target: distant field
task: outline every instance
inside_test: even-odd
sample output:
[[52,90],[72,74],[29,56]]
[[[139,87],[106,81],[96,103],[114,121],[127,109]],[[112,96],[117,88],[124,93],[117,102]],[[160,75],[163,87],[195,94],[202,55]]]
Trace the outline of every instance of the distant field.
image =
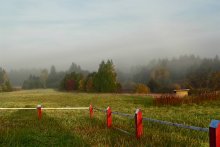
[[[93,120],[90,120],[88,110],[45,110],[43,113],[43,119],[39,122],[37,119],[37,115],[36,110],[0,110],[0,146],[158,146],[208,146],[208,134],[206,133],[162,125],[146,122],[144,124],[144,135],[142,139],[137,141],[134,136],[130,136],[114,129],[106,129],[105,122],[105,115],[100,112],[95,112]],[[33,90],[29,91],[20,91],[8,93],[0,93],[0,107],[36,107],[37,104],[41,104],[45,107],[87,107],[91,103],[97,107],[104,109],[111,105],[112,110],[132,114],[134,114],[136,108],[141,108],[143,112],[143,116],[163,120],[190,125],[204,127],[208,127],[211,119],[220,119],[220,101],[210,102],[199,105],[185,105],[177,107],[173,106],[165,107],[159,107],[153,106],[151,97],[143,96],[112,94],[98,94],[76,93],[68,93],[51,90]],[[134,134],[135,132],[134,125],[134,121],[127,118],[122,118],[117,116],[113,116],[113,125]]]

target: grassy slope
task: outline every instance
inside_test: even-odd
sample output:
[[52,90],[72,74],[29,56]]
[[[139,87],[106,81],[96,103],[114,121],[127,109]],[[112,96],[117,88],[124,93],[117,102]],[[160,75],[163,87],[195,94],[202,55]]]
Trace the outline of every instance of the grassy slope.
[[[45,110],[43,114],[43,119],[41,122],[37,121],[37,115],[35,110],[22,110],[16,111],[0,110],[0,146],[147,146],[208,146],[208,134],[206,133],[172,127],[146,122],[144,124],[144,136],[141,140],[137,141],[133,136],[129,136],[115,129],[106,129],[105,124],[105,115],[100,112],[95,112],[95,118],[92,120],[89,119],[89,114],[87,110],[75,110],[69,111],[63,110],[57,111],[49,110]],[[59,92],[52,90],[35,90],[31,91],[21,91],[9,93],[0,93],[0,107],[36,107],[37,104],[41,104],[45,107],[65,107],[70,106],[74,107],[81,106],[87,106],[91,103],[97,107],[105,109],[108,105],[111,106],[113,111],[118,111],[133,114],[136,108],[142,108],[144,117],[148,117],[163,120],[197,126],[204,127],[208,127],[211,119],[220,119],[220,102],[206,103],[202,105],[185,105],[178,107],[156,107],[152,105],[152,99],[148,97],[110,94],[97,94],[75,93],[69,93]],[[117,116],[113,116],[113,125],[134,134],[134,121],[126,118],[121,118]]]

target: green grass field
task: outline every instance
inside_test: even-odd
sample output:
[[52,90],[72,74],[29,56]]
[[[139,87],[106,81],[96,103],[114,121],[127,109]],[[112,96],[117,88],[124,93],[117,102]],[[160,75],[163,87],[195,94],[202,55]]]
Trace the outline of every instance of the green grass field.
[[[141,140],[136,140],[134,136],[135,132],[134,125],[134,120],[117,116],[113,116],[113,126],[120,128],[129,132],[132,134],[131,136],[123,133],[115,129],[107,129],[105,122],[105,114],[99,112],[95,112],[93,120],[89,119],[89,110],[43,110],[43,121],[38,121],[36,110],[0,110],[0,146],[154,146],[158,147],[163,146],[208,146],[208,133],[184,129],[147,122],[144,123],[144,135]],[[201,127],[208,127],[211,119],[220,119],[220,101],[208,102],[201,105],[191,105],[155,107],[152,103],[152,98],[144,96],[125,95],[115,94],[98,94],[76,93],[68,93],[51,90],[32,90],[30,91],[20,91],[8,93],[0,93],[0,107],[36,107],[37,104],[41,104],[45,107],[87,107],[90,103],[99,108],[105,109],[109,106],[111,106],[112,110],[131,114],[134,114],[136,108],[141,108],[143,112],[143,116],[152,118]]]

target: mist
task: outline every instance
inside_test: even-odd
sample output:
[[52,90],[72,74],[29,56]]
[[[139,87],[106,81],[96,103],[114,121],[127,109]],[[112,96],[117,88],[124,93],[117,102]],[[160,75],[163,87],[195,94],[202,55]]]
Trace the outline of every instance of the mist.
[[177,57],[181,55],[189,55],[193,54],[202,57],[213,57],[220,54],[219,50],[220,44],[219,40],[220,38],[220,2],[217,0],[212,0],[208,1],[204,0],[199,1],[195,0],[178,2],[174,0],[165,1],[141,0],[134,1],[130,0],[117,0],[101,1],[97,0],[91,1],[74,1],[66,0],[62,1],[54,0],[45,1],[41,0],[37,1],[21,0],[23,1],[10,0],[12,1],[1,1],[0,10],[0,66],[8,70],[24,68],[48,68],[54,64],[58,70],[64,70],[68,68],[72,62],[74,62],[91,71],[97,70],[99,64],[102,60],[111,59],[113,60],[117,68],[123,69],[127,69],[133,66],[146,64],[153,59]]

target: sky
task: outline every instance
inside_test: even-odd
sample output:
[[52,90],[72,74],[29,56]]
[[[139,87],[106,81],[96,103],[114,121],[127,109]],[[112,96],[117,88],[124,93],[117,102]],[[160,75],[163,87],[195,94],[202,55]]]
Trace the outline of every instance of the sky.
[[0,0],[0,66],[9,70],[23,68],[47,68],[54,64],[59,69],[65,69],[69,67],[72,62],[80,64],[82,68],[92,70],[97,69],[99,64],[102,60],[111,59],[119,67],[126,67],[147,63],[151,60],[157,58],[169,58],[176,57],[187,54],[187,55],[194,54],[203,57],[213,57],[220,54],[220,0]]

